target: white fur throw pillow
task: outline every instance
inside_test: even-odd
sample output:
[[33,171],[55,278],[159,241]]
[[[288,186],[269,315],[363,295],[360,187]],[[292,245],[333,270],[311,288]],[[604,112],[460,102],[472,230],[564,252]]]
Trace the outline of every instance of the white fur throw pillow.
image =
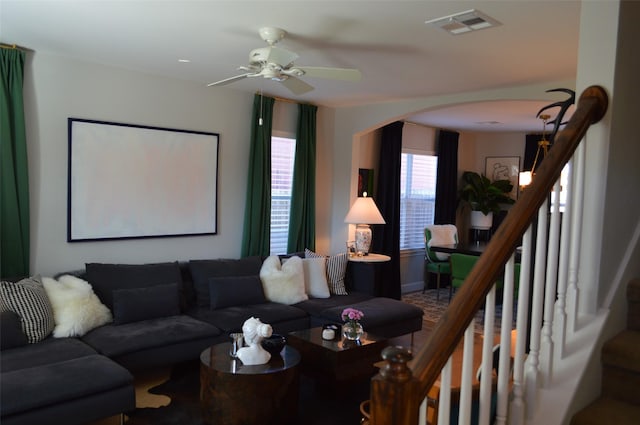
[[329,298],[330,294],[328,284],[326,273],[326,258],[303,258],[304,280],[305,288],[307,295],[311,298]]
[[70,275],[64,275],[57,280],[50,278],[43,278],[43,284],[53,308],[55,324],[53,336],[57,338],[82,336],[92,329],[112,321],[111,311],[104,305],[100,301],[89,283],[77,277]]
[[282,265],[278,256],[269,256],[263,263],[260,273],[260,277],[263,287],[266,299],[275,302],[289,305],[297,303],[308,299],[305,289],[304,275],[302,259],[296,256],[290,258]]

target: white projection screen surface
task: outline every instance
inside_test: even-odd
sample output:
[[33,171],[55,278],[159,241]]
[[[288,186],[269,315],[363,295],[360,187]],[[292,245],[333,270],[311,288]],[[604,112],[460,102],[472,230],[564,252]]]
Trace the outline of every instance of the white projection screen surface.
[[68,182],[68,227],[67,238],[69,242],[80,241],[217,234],[217,177],[219,134],[68,118],[69,153]]

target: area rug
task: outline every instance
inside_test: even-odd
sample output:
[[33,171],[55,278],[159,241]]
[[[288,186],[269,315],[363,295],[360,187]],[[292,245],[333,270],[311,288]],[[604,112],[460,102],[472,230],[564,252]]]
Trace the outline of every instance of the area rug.
[[[166,406],[155,408],[138,408],[127,417],[126,425],[203,425],[200,408],[199,397],[199,361],[193,361],[174,366],[169,379],[165,382],[148,390],[151,394],[159,394],[168,396],[172,401]],[[361,402],[369,398],[369,379],[354,383],[343,389],[336,388],[332,391],[320,390],[312,379],[302,375],[300,379],[298,420],[291,425],[317,425],[324,424],[347,425],[359,424],[361,417],[359,407]],[[269,398],[269,393],[264,395]],[[221,424],[227,423],[221,420]]]
[[[421,308],[424,312],[423,321],[423,326],[427,329],[433,329],[448,307],[449,303],[449,288],[442,288],[440,289],[429,289],[424,292],[420,291],[404,294],[402,296],[402,301],[415,305]],[[474,331],[479,334],[484,334],[484,310],[479,310],[475,317],[475,322]],[[502,305],[496,305],[496,311],[494,321],[494,334],[499,335],[501,325],[502,309]],[[512,329],[515,328],[515,321],[512,325]],[[438,298],[438,291],[441,292]],[[516,317],[514,312],[514,318]]]

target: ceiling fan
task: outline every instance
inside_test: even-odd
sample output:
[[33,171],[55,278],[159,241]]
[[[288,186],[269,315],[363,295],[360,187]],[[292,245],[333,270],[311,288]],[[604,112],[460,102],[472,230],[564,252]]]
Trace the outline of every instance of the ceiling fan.
[[245,73],[208,84],[207,86],[222,86],[245,78],[256,77],[261,77],[280,82],[294,94],[299,95],[310,91],[315,88],[297,77],[305,76],[350,81],[358,81],[361,77],[360,71],[356,69],[321,67],[295,66],[293,62],[300,56],[295,53],[275,45],[287,35],[285,30],[273,27],[264,27],[259,30],[260,37],[268,43],[267,47],[258,48],[251,51],[249,57],[249,65],[237,67]]

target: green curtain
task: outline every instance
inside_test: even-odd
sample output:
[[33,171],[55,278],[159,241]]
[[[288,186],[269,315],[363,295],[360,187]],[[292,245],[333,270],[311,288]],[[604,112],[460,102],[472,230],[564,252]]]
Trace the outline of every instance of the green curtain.
[[257,255],[268,256],[270,251],[271,169],[271,142],[273,107],[276,99],[256,94],[254,98],[251,128],[251,142],[244,223],[244,230],[242,244],[242,257]]
[[29,226],[29,200],[28,171],[23,92],[23,84],[25,52],[19,49],[0,48],[0,72],[2,81],[0,85],[0,225],[0,277],[20,277],[29,275],[29,243],[30,239]]
[[299,108],[293,178],[288,237],[288,253],[303,251],[306,247],[315,251],[315,184],[316,150],[316,116],[317,106],[300,103]]

